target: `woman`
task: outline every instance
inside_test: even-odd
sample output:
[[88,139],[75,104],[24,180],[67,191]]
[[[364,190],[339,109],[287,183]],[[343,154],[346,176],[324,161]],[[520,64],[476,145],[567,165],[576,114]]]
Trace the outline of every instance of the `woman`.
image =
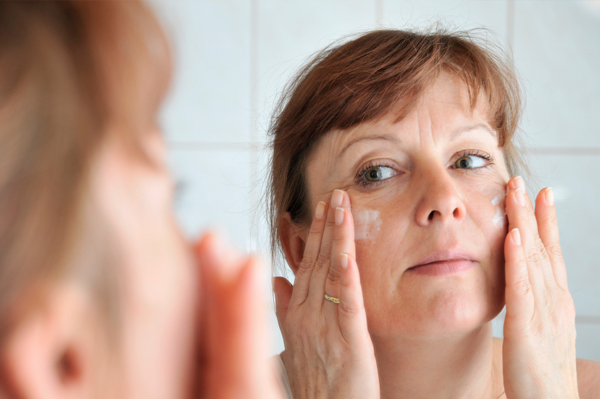
[[165,146],[155,119],[171,77],[170,49],[154,16],[141,2],[33,1],[0,1],[0,398],[231,398],[236,397],[278,398],[273,377],[262,355],[266,353],[259,290],[255,282],[256,260],[239,256],[209,233],[192,250],[180,232],[172,212],[173,183],[165,163]]
[[[272,123],[274,153],[271,174],[271,212],[274,247],[280,244],[296,279],[293,287],[282,277],[274,281],[278,317],[286,349],[281,355],[289,384],[288,396],[296,398],[332,397],[375,398],[600,398],[600,363],[575,358],[575,312],[560,251],[552,188],[546,188],[537,196],[535,212],[521,177],[514,177],[521,163],[513,141],[521,113],[518,84],[510,65],[494,48],[465,34],[438,32],[423,34],[392,30],[374,31],[318,54],[300,73],[286,93]],[[491,320],[507,305],[503,340],[492,338]]]

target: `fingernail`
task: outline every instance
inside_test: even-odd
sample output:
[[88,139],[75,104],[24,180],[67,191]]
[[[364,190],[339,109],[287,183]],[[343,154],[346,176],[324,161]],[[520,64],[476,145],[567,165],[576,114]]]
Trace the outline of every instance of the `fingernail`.
[[554,197],[553,190],[551,187],[547,187],[545,191],[545,197],[546,203],[550,206],[554,206]]
[[346,253],[341,253],[341,266],[343,269],[347,269],[348,265],[348,254]]
[[524,193],[522,189],[519,188],[515,190],[515,194],[517,201],[521,206],[525,206],[525,204]]
[[336,208],[341,206],[343,201],[343,196],[344,194],[342,190],[334,190],[331,200],[331,204],[330,204],[332,208]]
[[318,220],[322,219],[322,218],[324,215],[325,206],[326,204],[324,202],[320,201],[317,206],[315,212],[315,218]]
[[223,235],[219,233],[215,233],[213,236],[213,245],[212,249],[214,254],[214,261],[217,263],[211,266],[217,270],[222,277],[228,280],[231,279],[238,274],[242,266],[241,257],[237,250],[235,249]]
[[335,221],[336,225],[340,225],[343,223],[344,217],[344,209],[340,207],[337,207],[335,211]]
[[521,237],[518,228],[514,228],[511,232],[511,236],[513,243],[519,246],[521,245]]
[[525,190],[525,186],[523,178],[521,176],[517,176],[515,179],[516,189],[520,189],[524,191]]

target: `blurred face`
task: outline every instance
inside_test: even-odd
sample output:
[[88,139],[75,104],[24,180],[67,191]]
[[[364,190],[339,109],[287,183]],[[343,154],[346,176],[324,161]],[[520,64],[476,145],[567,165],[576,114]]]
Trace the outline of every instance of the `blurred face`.
[[355,225],[356,249],[370,331],[375,340],[378,336],[435,337],[471,330],[489,321],[499,313],[504,304],[503,243],[507,230],[504,212],[505,185],[509,177],[496,134],[488,124],[487,105],[482,96],[475,109],[471,112],[466,87],[458,80],[447,74],[443,74],[422,96],[409,114],[399,122],[392,115],[342,131],[334,131],[323,137],[309,160],[307,175],[312,210],[321,201],[328,201],[334,189],[345,189],[350,196]]
[[165,148],[158,131],[147,135],[142,145],[151,158],[152,164],[132,153],[119,140],[108,140],[101,152],[93,170],[92,189],[103,214],[108,220],[114,242],[118,245],[119,272],[122,279],[122,345],[119,352],[124,362],[124,370],[119,376],[125,398],[177,398],[190,397],[194,344],[197,277],[192,257],[175,221],[172,209],[173,183],[165,165]]

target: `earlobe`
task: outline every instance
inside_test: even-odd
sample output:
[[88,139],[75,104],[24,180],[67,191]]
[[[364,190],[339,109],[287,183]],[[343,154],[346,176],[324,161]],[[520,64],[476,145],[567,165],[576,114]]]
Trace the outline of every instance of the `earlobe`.
[[287,262],[295,275],[304,255],[305,241],[301,235],[297,226],[291,221],[290,214],[286,213],[281,220],[280,239]]
[[84,398],[93,396],[96,386],[94,364],[98,364],[98,359],[93,359],[94,354],[102,352],[95,347],[99,340],[93,335],[100,330],[90,318],[93,313],[89,307],[90,303],[82,292],[76,292],[69,286],[62,285],[51,291],[45,301],[10,332],[1,349],[2,377],[0,391],[19,398],[35,399],[40,398]]

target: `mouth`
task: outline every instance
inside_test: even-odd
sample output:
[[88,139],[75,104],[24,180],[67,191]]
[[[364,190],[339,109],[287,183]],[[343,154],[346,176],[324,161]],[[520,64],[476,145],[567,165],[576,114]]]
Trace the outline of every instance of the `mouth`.
[[430,276],[445,276],[464,272],[475,266],[477,262],[472,255],[459,251],[437,251],[426,257],[417,264],[407,269],[406,272],[417,275]]

